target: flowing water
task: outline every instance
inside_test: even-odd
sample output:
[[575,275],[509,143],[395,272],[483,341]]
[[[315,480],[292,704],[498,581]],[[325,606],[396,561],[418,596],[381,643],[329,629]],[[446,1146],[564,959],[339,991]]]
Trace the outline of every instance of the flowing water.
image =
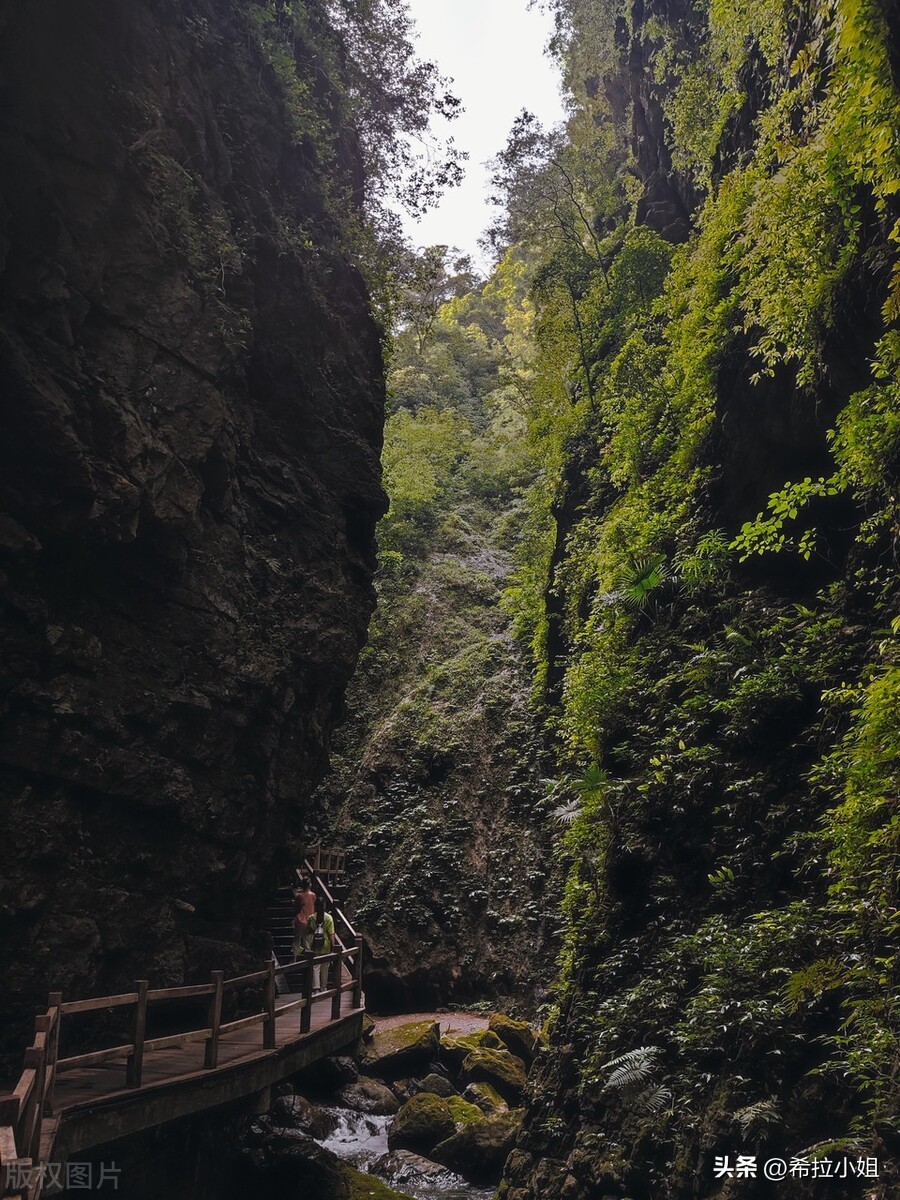
[[[321,1145],[358,1169],[376,1175],[390,1186],[419,1200],[492,1200],[496,1189],[479,1187],[468,1183],[453,1172],[412,1155],[390,1154],[387,1138],[391,1117],[360,1114],[343,1108],[327,1107],[323,1110],[337,1123],[327,1138],[318,1139]],[[380,1169],[372,1170],[376,1163]]]

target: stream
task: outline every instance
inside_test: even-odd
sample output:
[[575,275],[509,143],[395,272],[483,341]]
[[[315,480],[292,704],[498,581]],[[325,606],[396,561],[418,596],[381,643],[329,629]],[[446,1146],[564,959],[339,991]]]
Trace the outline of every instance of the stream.
[[[322,1146],[348,1162],[358,1170],[373,1174],[394,1188],[419,1200],[492,1200],[496,1189],[492,1187],[477,1187],[443,1167],[402,1151],[390,1154],[387,1136],[392,1117],[361,1114],[344,1108],[323,1106],[323,1110],[337,1123],[328,1137],[317,1139]],[[380,1161],[381,1169],[373,1171],[372,1166]]]

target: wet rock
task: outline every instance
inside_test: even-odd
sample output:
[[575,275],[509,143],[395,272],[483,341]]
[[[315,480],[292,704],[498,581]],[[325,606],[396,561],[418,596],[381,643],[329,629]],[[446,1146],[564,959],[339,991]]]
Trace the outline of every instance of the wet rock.
[[433,1148],[431,1155],[436,1161],[441,1162],[473,1183],[494,1183],[499,1180],[506,1160],[513,1148],[523,1120],[523,1109],[495,1114],[465,1125],[450,1137]]
[[347,1084],[354,1083],[360,1074],[357,1062],[348,1056],[335,1056],[316,1061],[301,1071],[295,1078],[303,1089],[318,1093],[329,1093]]
[[509,1107],[493,1086],[485,1082],[478,1082],[467,1085],[462,1093],[463,1099],[478,1106],[482,1111],[489,1115],[494,1113],[507,1111]]
[[489,1030],[495,1033],[506,1049],[519,1057],[529,1066],[533,1060],[538,1042],[537,1034],[527,1022],[516,1020],[502,1013],[496,1013],[491,1016],[489,1022]]
[[447,1078],[441,1075],[431,1072],[424,1077],[419,1084],[418,1091],[428,1093],[443,1097],[447,1097],[458,1094],[457,1090]]
[[335,1072],[340,1076],[343,1083],[351,1083],[357,1080],[360,1074],[359,1066],[356,1060],[348,1055],[342,1055],[340,1056],[334,1056],[329,1060],[333,1065]]
[[388,1134],[389,1149],[406,1149],[426,1155],[440,1142],[452,1137],[457,1129],[468,1123],[485,1119],[480,1109],[456,1096],[444,1098],[428,1093],[419,1093],[406,1102],[395,1117]]
[[400,1102],[392,1090],[379,1080],[360,1075],[357,1080],[340,1088],[337,1094],[340,1103],[351,1110],[372,1115],[394,1115],[400,1108]]
[[407,1150],[394,1150],[376,1160],[372,1165],[372,1172],[383,1177],[393,1186],[416,1188],[424,1184],[430,1188],[451,1186],[458,1178],[443,1165]]
[[521,1103],[526,1085],[526,1069],[522,1059],[505,1050],[480,1049],[473,1052],[464,1060],[461,1070],[461,1078],[465,1084],[483,1082],[490,1084],[510,1105],[514,1106]]
[[272,1106],[271,1115],[273,1122],[301,1130],[315,1138],[321,1139],[326,1137],[336,1129],[337,1122],[335,1118],[300,1095],[281,1096]]
[[426,1067],[438,1054],[440,1046],[439,1026],[437,1022],[421,1021],[406,1024],[385,1030],[377,1029],[371,1041],[365,1048],[361,1061],[363,1069],[368,1073],[388,1079],[397,1078],[418,1067]]
[[394,1080],[391,1083],[391,1088],[396,1097],[403,1103],[410,1099],[421,1090],[419,1080],[410,1078]]
[[352,1168],[312,1139],[295,1130],[276,1130],[269,1118],[262,1118],[251,1127],[237,1162],[230,1194],[256,1198],[278,1196],[314,1196],[318,1200],[411,1200],[408,1195],[396,1191],[380,1180]]

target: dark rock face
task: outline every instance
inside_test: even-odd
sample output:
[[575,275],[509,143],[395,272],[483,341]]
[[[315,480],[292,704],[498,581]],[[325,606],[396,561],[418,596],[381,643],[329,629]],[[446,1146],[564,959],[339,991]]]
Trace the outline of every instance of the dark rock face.
[[689,31],[695,18],[691,5],[681,0],[648,0],[634,5],[631,16],[633,31],[630,35],[623,20],[617,28],[617,45],[620,57],[619,69],[604,79],[606,95],[613,112],[623,124],[628,124],[634,171],[643,185],[636,211],[637,222],[648,226],[672,243],[682,243],[689,236],[699,196],[696,185],[687,173],[674,169],[666,134],[667,130],[660,88],[654,77],[653,59],[657,46],[650,22],[660,17],[679,27],[685,50],[689,45]]
[[[342,250],[341,231],[329,215],[316,147],[293,133],[275,74],[255,45],[243,5],[217,0],[99,0],[91,6],[0,0],[0,412],[0,596],[3,605],[0,767],[4,991],[24,1015],[54,986],[71,997],[147,976],[158,986],[251,960],[264,952],[254,921],[303,828],[305,801],[324,767],[328,738],[372,608],[373,528],[383,508],[378,465],[383,407],[381,348],[363,284]],[[334,120],[335,161],[358,190],[355,148]],[[24,1025],[13,1023],[10,1045],[20,1045]],[[298,44],[298,70],[315,49]]]

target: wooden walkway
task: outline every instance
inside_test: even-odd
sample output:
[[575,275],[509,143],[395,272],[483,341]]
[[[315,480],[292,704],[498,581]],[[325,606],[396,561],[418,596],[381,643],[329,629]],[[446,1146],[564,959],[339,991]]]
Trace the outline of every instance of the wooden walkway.
[[[48,1010],[37,1017],[34,1044],[25,1052],[25,1069],[13,1093],[0,1097],[0,1196],[36,1200],[59,1189],[47,1164],[63,1164],[75,1154],[190,1115],[244,1100],[262,1112],[268,1105],[270,1087],[315,1061],[349,1046],[361,1036],[363,1019],[362,974],[363,943],[339,909],[334,910],[349,946],[338,936],[337,949],[326,955],[307,954],[300,962],[282,968],[269,961],[262,970],[229,980],[216,971],[208,984],[154,990],[140,980],[132,993],[65,1002],[59,993],[51,993]],[[111,1015],[118,1008],[128,1015],[132,1032],[129,1042],[62,1058],[58,1057],[62,1024],[87,1013]],[[203,1027],[148,1038],[148,1009],[158,1010],[173,1001],[183,1013],[185,1002],[206,1006]],[[237,1015],[223,1023],[223,1010],[230,1001]],[[320,973],[324,990],[313,992],[314,973]],[[317,876],[325,896],[332,898]]]

